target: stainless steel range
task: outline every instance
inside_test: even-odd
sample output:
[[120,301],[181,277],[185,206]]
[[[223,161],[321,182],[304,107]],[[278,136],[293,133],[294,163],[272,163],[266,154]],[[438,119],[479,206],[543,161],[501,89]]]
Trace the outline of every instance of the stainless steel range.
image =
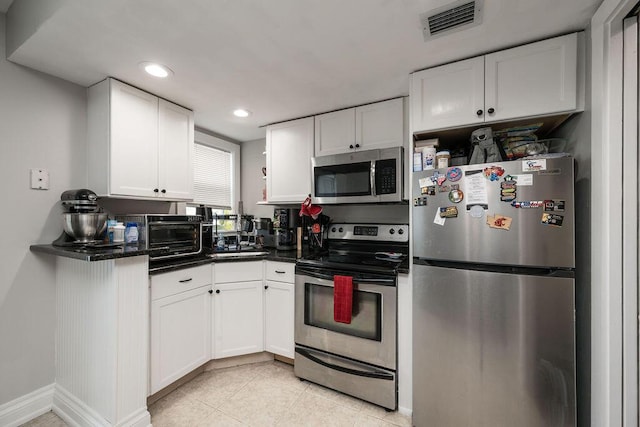
[[[332,224],[328,234],[328,253],[316,255],[299,260],[296,265],[295,302],[295,333],[296,351],[294,372],[299,377],[371,402],[391,410],[397,409],[397,272],[408,267],[408,224]],[[345,310],[343,287],[345,280],[349,283],[347,298],[349,305]],[[346,319],[342,316],[346,310]]]

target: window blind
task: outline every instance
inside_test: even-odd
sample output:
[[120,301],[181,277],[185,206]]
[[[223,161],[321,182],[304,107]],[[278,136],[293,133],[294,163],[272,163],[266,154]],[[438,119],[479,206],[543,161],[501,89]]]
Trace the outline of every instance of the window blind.
[[195,143],[195,149],[194,180],[194,203],[215,207],[231,209],[232,199],[232,157],[231,153],[226,151],[201,144]]

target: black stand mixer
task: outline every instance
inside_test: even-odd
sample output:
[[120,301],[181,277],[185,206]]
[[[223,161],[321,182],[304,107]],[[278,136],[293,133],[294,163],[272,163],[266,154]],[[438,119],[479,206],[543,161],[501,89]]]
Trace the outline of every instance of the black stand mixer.
[[89,246],[102,245],[108,217],[107,213],[102,213],[97,203],[97,196],[93,191],[86,189],[80,189],[76,190],[68,190],[62,193],[61,198],[61,204],[64,210],[62,214],[63,226],[63,232],[59,238],[51,243],[56,246]]

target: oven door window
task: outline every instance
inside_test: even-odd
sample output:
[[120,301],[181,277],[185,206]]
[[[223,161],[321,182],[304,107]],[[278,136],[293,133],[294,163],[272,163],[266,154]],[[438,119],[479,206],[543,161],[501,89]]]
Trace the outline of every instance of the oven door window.
[[187,253],[199,251],[199,225],[195,224],[183,224],[151,223],[149,226],[149,234],[147,237],[150,248],[163,247],[169,247],[172,253]]
[[361,196],[371,195],[371,162],[360,162],[348,164],[329,166],[316,166],[314,169],[315,197],[321,197]]
[[304,320],[306,325],[313,326],[348,335],[378,341],[382,340],[382,295],[378,293],[360,291],[354,286],[352,317],[350,324],[334,322],[334,288],[310,283],[305,284]]

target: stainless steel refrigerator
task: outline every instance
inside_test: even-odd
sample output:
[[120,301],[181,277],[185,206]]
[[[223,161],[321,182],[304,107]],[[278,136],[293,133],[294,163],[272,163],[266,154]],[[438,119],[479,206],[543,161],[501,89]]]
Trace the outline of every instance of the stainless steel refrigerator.
[[574,231],[574,213],[574,158],[564,157],[465,166],[413,173],[413,422],[414,426],[572,426],[576,424],[575,374]]

